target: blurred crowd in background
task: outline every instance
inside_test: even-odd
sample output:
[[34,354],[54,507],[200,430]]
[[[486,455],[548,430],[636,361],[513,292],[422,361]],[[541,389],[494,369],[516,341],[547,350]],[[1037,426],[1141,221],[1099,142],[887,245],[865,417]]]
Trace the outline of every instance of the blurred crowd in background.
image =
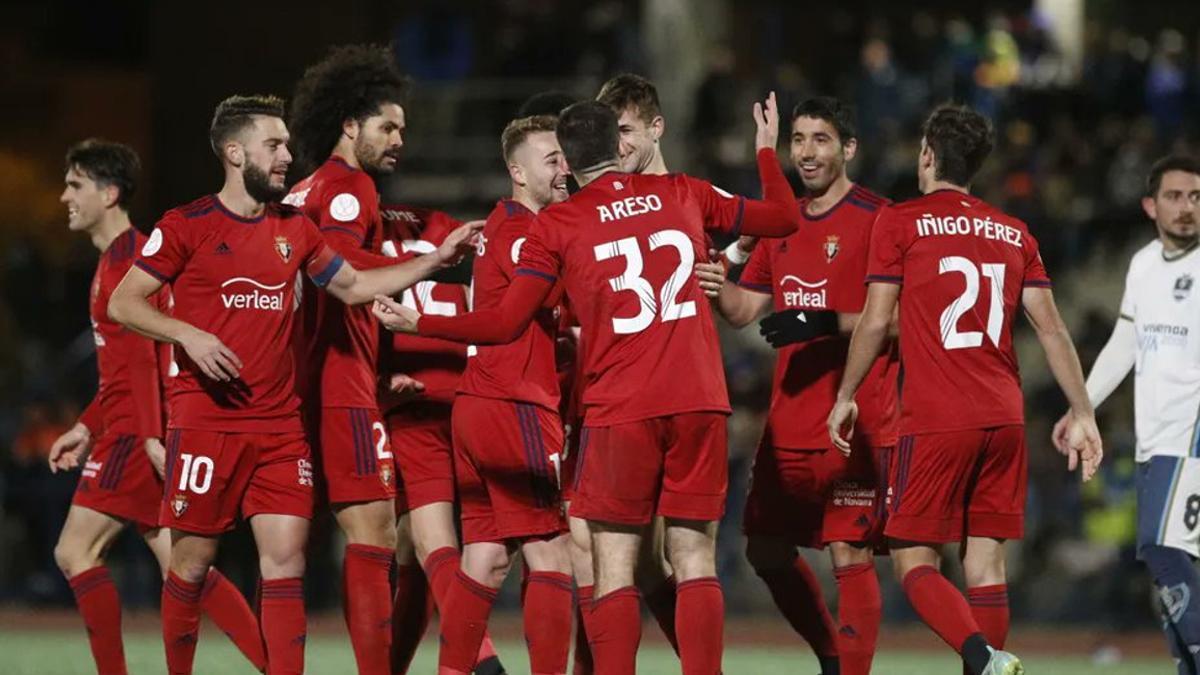
[[[1200,31],[1187,34],[1170,26],[1169,8],[1156,29],[1138,30],[1103,2],[1087,3],[1074,50],[1063,48],[1051,16],[1024,2],[967,16],[942,11],[866,12],[830,9],[817,18],[796,3],[639,2],[617,0],[584,4],[543,2],[417,3],[392,21],[389,34],[367,38],[393,42],[396,58],[417,83],[404,164],[384,194],[466,217],[481,217],[507,186],[498,153],[498,132],[523,97],[542,88],[561,88],[587,97],[610,74],[633,70],[659,82],[667,124],[667,164],[747,195],[759,193],[752,155],[750,103],[770,89],[779,91],[783,111],[809,94],[833,94],[856,104],[860,150],[850,169],[855,180],[894,200],[914,196],[919,123],[934,104],[948,100],[965,101],[992,117],[998,145],[977,181],[974,192],[1030,224],[1042,250],[1085,366],[1090,366],[1113,325],[1128,257],[1155,234],[1139,205],[1149,164],[1168,151],[1200,151]],[[70,239],[63,224],[39,233],[12,223],[9,208],[0,224],[0,601],[67,604],[71,597],[51,554],[77,476],[50,474],[44,461],[52,439],[71,426],[96,385],[85,303],[96,254],[84,237]],[[1082,487],[1048,443],[1050,426],[1065,407],[1026,328],[1020,352],[1025,376],[1032,479],[1026,540],[1012,549],[1010,597],[1017,620],[1095,622],[1115,631],[1152,624],[1148,579],[1133,558],[1134,525],[1132,391],[1127,383],[1099,412],[1108,458],[1098,478]],[[744,560],[740,532],[741,507],[770,389],[772,351],[753,330],[723,331],[727,374],[735,407],[731,428],[729,507],[721,537],[720,572],[738,591],[726,594],[731,611],[775,611]],[[152,605],[158,596],[154,563],[133,535],[121,540],[112,565],[130,606]],[[307,589],[316,607],[336,604],[335,584],[313,583],[338,576],[326,520],[315,535]],[[249,539],[240,531],[218,563],[247,588],[253,584]],[[149,224],[177,195],[159,188],[139,220]],[[670,49],[691,55],[688,77],[672,79]],[[909,611],[892,584],[887,610],[895,618]],[[687,26],[721,24],[730,24],[696,38]],[[37,195],[52,198],[61,185],[52,175]],[[0,152],[0,177],[21,169]],[[166,170],[173,160],[159,151],[153,164]],[[40,204],[30,212],[54,214],[54,205]],[[4,199],[29,199],[8,190]],[[193,185],[192,196],[212,185]],[[64,212],[48,221],[66,223]]]

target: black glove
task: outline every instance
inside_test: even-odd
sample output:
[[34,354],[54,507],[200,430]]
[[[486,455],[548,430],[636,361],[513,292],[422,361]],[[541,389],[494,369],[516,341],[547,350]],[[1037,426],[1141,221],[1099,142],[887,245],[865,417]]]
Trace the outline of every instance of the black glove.
[[829,310],[819,311],[784,310],[770,315],[759,321],[760,333],[775,349],[791,344],[803,342],[822,336],[836,335],[839,331],[837,313]]

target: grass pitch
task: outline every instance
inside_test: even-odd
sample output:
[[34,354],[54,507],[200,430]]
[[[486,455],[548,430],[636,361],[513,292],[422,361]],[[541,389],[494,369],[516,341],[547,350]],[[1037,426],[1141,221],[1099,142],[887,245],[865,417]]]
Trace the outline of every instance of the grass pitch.
[[[95,671],[82,630],[33,630],[0,628],[0,673],[7,675],[92,675]],[[798,649],[768,647],[736,647],[726,650],[724,671],[730,675],[817,675],[819,666],[809,653]],[[1148,675],[1174,673],[1174,667],[1166,656],[1155,659],[1132,659],[1116,665],[1098,666],[1085,657],[1062,657],[1032,654],[1024,656],[1027,672],[1033,675]],[[879,654],[872,671],[884,675],[961,675],[960,661],[950,651],[935,653],[892,651]],[[254,675],[253,671],[228,640],[208,624],[203,628],[194,671],[198,674]],[[307,646],[307,672],[315,675],[354,673],[354,663],[348,640],[338,635],[312,635]],[[131,675],[165,673],[165,664],[159,636],[148,632],[132,632],[125,635],[126,655]],[[673,652],[656,644],[644,645],[639,654],[639,672],[654,675],[680,672]],[[525,649],[519,642],[501,642],[498,647],[508,670],[515,675],[529,672]],[[436,672],[436,641],[428,638],[420,649],[411,672],[417,675]]]

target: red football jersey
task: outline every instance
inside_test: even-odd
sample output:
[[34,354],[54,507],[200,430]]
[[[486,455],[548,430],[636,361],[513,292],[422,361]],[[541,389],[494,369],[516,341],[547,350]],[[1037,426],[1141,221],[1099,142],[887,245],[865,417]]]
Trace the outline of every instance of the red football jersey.
[[[376,367],[379,356],[379,328],[369,305],[349,306],[306,282],[302,297],[302,316],[298,341],[303,397],[310,406],[376,408]],[[380,255],[383,239],[378,193],[373,180],[364,172],[350,166],[337,156],[332,156],[311,175],[297,184],[283,202],[299,208],[314,222],[331,248],[358,269],[368,269],[394,263]]]
[[[467,364],[467,346],[442,339],[400,333],[390,333],[384,337],[385,342],[379,370],[386,375],[403,373],[423,383],[426,388],[417,400],[452,403],[462,373]],[[462,223],[442,211],[388,203],[382,207],[384,230],[383,254],[402,259],[433,252],[453,230]],[[424,280],[405,290],[399,302],[425,315],[438,316],[454,316],[469,311],[467,285]]]
[[[803,219],[797,232],[784,238],[760,240],[744,270],[738,284],[750,290],[772,295],[774,312],[792,309],[860,313],[866,301],[866,288],[862,281],[866,274],[872,227],[887,199],[855,185],[845,197],[824,213],[812,216],[807,213],[807,199],[800,200]],[[849,338],[841,336],[828,336],[778,349],[768,421],[774,446],[796,449],[814,449],[830,447],[826,418],[834,404],[847,357]],[[870,447],[892,446],[896,443],[898,351],[890,341],[886,351],[877,359],[855,397],[861,410],[855,434]]]
[[[99,375],[99,388],[91,405],[81,418],[95,436],[101,432],[134,435],[144,438],[162,438],[163,432],[160,356],[165,357],[168,345],[157,346],[153,340],[142,336],[109,318],[107,308],[111,294],[133,264],[138,250],[145,244],[146,238],[131,228],[114,239],[101,255],[92,281],[89,308],[96,350]],[[162,311],[166,311],[169,289],[164,289],[150,298],[150,302]]]
[[968,194],[953,190],[940,190],[907,202],[885,207],[873,231],[867,282],[902,284],[899,307],[901,356],[904,372],[901,399],[900,434],[912,434],[1023,424],[1023,402],[1011,328],[1025,286],[1050,286],[1036,243],[1023,222]]
[[301,432],[291,340],[296,303],[297,273],[303,268],[319,286],[324,286],[342,266],[342,258],[329,248],[313,223],[294,208],[271,203],[260,217],[244,218],[228,210],[214,194],[165,213],[134,264],[161,281],[173,285],[174,317],[215,335],[239,357],[243,364],[238,380],[224,383],[208,379],[181,349],[175,352],[180,371],[170,389],[171,427],[232,432]]
[[730,411],[717,336],[708,302],[693,275],[694,262],[707,258],[705,226],[737,234],[745,206],[743,199],[718,192],[710,183],[679,174],[663,176],[608,172],[587,185],[565,202],[548,207],[539,213],[522,248],[518,272],[560,282],[581,325],[585,354],[583,393],[584,419],[589,426],[603,426],[680,413],[700,411]]
[[[512,400],[536,404],[558,413],[560,393],[556,362],[556,334],[558,326],[555,307],[551,305],[542,309],[520,337],[508,344],[478,347],[476,355],[469,359],[458,388],[459,393],[491,398]],[[521,250],[535,216],[531,211],[517,201],[507,199],[500,201],[489,215],[482,236],[482,241],[474,263],[473,304],[477,310],[498,306],[514,276]]]

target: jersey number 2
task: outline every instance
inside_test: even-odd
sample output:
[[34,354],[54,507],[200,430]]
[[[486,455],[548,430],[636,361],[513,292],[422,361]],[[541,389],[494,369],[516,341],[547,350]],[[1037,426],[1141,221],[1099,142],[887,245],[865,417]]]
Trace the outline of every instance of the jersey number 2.
[[695,301],[677,302],[677,298],[692,272],[695,255],[691,241],[685,233],[677,230],[663,230],[652,234],[648,238],[649,246],[652,251],[665,246],[675,248],[680,255],[680,263],[657,295],[650,282],[641,276],[643,272],[643,257],[636,237],[629,237],[594,246],[594,252],[598,262],[622,255],[626,260],[625,270],[620,276],[609,279],[610,288],[617,292],[625,290],[633,292],[640,298],[640,308],[638,314],[632,317],[613,317],[613,329],[616,334],[632,334],[641,332],[652,324],[657,313],[663,322],[696,316]]
[[939,274],[957,272],[964,276],[966,284],[964,292],[941,312],[939,324],[942,344],[946,350],[978,347],[982,345],[984,335],[979,331],[959,332],[957,324],[962,315],[974,307],[978,298],[980,282],[980,272],[990,280],[990,302],[986,330],[989,339],[994,346],[999,346],[1004,317],[1003,291],[1005,272],[1005,264],[984,263],[977,269],[974,262],[962,256],[950,256],[939,259]]

